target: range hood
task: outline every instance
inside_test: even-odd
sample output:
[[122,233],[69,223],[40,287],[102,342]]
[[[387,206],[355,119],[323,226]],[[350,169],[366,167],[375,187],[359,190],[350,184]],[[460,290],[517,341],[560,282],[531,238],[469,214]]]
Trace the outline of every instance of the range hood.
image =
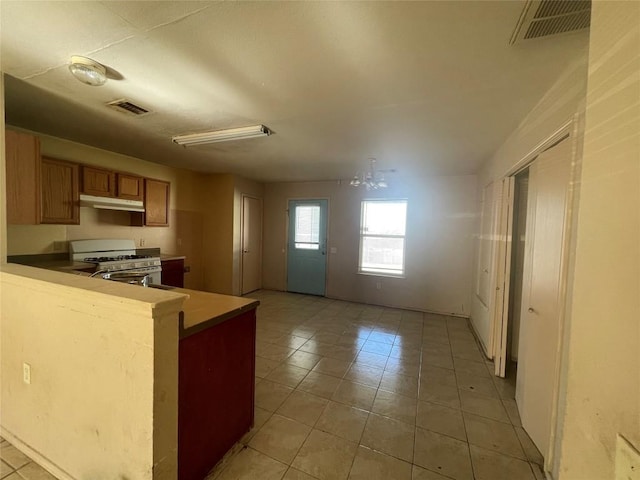
[[99,209],[118,210],[134,212],[145,212],[143,201],[122,199],[107,197],[102,197],[82,194],[80,197],[80,206],[87,207],[91,207]]

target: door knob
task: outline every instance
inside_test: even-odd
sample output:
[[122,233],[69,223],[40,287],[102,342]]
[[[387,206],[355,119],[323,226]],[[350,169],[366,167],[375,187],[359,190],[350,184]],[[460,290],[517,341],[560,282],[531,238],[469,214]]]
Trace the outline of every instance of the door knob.
[[535,310],[531,307],[529,307],[528,310],[529,313],[535,313]]

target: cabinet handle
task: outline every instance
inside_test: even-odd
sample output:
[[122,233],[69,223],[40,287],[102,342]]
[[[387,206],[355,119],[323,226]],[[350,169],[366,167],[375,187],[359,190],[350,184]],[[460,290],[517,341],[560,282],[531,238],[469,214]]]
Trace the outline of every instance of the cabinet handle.
[[535,310],[531,307],[529,307],[528,310],[529,313],[535,313]]

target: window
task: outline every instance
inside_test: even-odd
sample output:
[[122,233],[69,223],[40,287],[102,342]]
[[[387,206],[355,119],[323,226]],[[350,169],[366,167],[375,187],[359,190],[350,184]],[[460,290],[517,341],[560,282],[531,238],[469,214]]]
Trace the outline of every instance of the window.
[[295,237],[294,241],[296,249],[319,250],[320,215],[320,205],[299,205],[295,207]]
[[366,200],[362,202],[361,219],[360,246],[359,272],[396,276],[402,276],[404,272],[405,242],[407,200]]

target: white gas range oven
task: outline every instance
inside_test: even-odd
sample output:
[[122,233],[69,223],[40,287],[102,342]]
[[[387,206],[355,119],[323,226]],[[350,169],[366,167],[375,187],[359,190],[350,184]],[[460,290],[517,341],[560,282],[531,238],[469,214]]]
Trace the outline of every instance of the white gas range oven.
[[134,240],[112,239],[93,239],[91,240],[75,240],[69,242],[70,260],[74,261],[92,263],[96,265],[96,270],[92,276],[100,276],[106,279],[122,281],[127,283],[152,284],[161,285],[161,262],[160,257],[141,255],[137,255]]

